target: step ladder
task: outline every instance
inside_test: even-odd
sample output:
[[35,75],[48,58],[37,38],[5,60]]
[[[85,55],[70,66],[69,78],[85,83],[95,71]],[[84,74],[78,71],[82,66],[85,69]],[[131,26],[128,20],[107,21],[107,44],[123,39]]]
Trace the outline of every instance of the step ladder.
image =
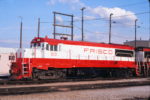
[[24,75],[29,73],[29,71],[28,64],[23,63],[22,66],[22,74]]
[[26,75],[29,74],[29,64],[28,63],[24,63],[24,59],[23,58],[22,65],[22,75]]

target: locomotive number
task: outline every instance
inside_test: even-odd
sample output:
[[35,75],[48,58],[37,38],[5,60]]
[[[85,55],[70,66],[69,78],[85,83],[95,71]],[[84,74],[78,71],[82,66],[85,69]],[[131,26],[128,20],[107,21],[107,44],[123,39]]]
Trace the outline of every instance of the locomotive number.
[[57,56],[57,53],[53,52],[52,54],[51,52],[51,56]]

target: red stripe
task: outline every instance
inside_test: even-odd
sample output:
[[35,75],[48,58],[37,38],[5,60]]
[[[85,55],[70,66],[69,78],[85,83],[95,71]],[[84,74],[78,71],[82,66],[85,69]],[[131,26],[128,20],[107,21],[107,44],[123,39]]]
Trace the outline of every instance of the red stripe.
[[[80,67],[110,67],[114,68],[112,67],[116,68],[118,67],[119,68],[124,67],[131,68],[135,67],[134,61],[115,61],[99,60],[81,60],[65,59],[53,59],[37,58],[31,58],[30,62],[31,61],[32,62],[30,66],[34,67],[38,67],[40,69],[47,69],[48,67],[61,68],[65,68]],[[23,60],[28,62],[28,58],[24,58],[26,60]]]

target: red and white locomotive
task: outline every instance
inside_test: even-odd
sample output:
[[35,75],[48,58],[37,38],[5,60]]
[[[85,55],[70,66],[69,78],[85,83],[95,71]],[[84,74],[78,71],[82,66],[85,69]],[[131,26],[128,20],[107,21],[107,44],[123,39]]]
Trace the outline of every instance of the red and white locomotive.
[[[100,43],[86,42],[77,41],[65,40],[51,39],[47,37],[43,38],[39,37],[35,37],[31,42],[31,48],[29,49],[22,49],[18,50],[17,55],[16,61],[12,63],[11,70],[11,78],[16,79],[30,78],[31,79],[52,79],[68,77],[73,76],[95,77],[96,76],[117,76],[115,77],[126,76],[139,75],[139,66],[140,65],[142,61],[138,65],[135,61],[135,51],[134,47],[129,46],[125,45],[111,44]],[[139,53],[137,49],[137,55],[141,55],[140,50],[139,49]],[[149,53],[147,53],[149,58],[150,49],[146,49]],[[146,63],[147,68],[149,68],[149,63]]]

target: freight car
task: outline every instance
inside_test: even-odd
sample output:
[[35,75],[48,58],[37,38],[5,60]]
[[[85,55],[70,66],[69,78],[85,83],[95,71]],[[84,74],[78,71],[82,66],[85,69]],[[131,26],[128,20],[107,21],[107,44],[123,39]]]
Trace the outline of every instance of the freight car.
[[54,79],[70,77],[95,77],[100,76],[105,77],[110,76],[117,77],[139,75],[141,74],[139,68],[138,64],[135,61],[135,48],[130,46],[124,45],[113,44],[97,43],[89,42],[73,41],[67,40],[51,39],[47,37],[43,38],[39,37],[35,37],[31,42],[31,48],[29,49],[19,49],[17,52],[16,57],[17,55],[16,61],[12,63],[11,70],[10,69],[12,79],[22,79],[26,78],[33,79]]

